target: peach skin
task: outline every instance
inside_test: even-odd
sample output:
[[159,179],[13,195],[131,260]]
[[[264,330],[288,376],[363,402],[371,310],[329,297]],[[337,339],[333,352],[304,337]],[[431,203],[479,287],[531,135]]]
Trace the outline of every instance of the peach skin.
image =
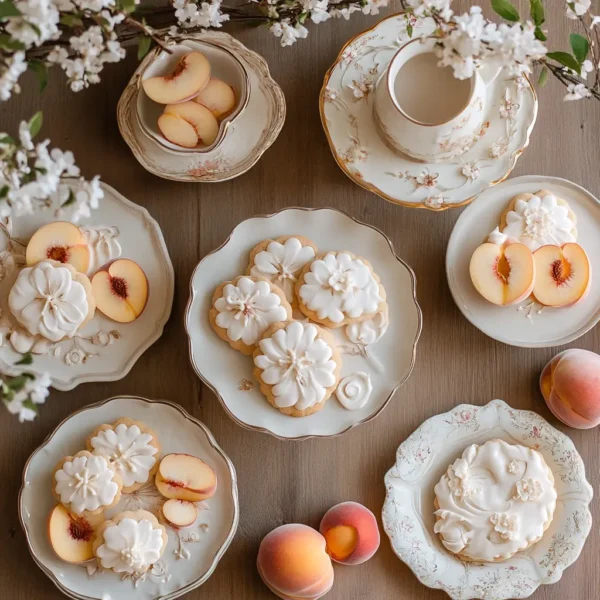
[[355,565],[363,563],[372,557],[378,549],[380,542],[380,535],[376,519],[372,512],[361,504],[349,501],[338,504],[327,511],[322,520],[319,528],[326,541],[328,553],[334,561],[347,565]]
[[560,421],[573,428],[584,429],[592,428],[600,424],[600,355],[583,349],[569,349],[558,354],[549,362],[543,370],[540,379],[540,388],[543,396],[550,410]]
[[322,535],[310,527],[300,524],[286,524],[275,529],[265,536],[260,545],[257,561],[257,568],[264,583],[273,593],[284,600],[316,600],[326,594],[333,586],[334,574],[331,560],[326,551],[326,543]]

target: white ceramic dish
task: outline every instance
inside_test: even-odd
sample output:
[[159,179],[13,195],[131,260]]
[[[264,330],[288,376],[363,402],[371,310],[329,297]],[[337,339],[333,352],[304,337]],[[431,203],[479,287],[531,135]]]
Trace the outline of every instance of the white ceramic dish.
[[[113,321],[97,310],[94,317],[73,338],[50,344],[38,353],[34,346],[35,359],[30,369],[35,372],[46,372],[50,374],[53,387],[63,391],[72,389],[81,383],[96,381],[113,381],[123,378],[131,369],[139,357],[160,337],[171,312],[174,289],[174,273],[166,245],[158,224],[145,209],[129,201],[108,185],[101,184],[104,194],[97,210],[93,210],[90,217],[77,223],[80,228],[91,230],[94,237],[90,244],[96,268],[116,258],[130,258],[139,264],[145,272],[149,283],[149,293],[147,305],[140,317],[131,323],[124,324]],[[3,372],[13,373],[12,366],[20,357],[8,340],[17,323],[8,309],[8,294],[23,263],[19,257],[24,254],[26,244],[34,232],[42,225],[57,220],[70,220],[71,209],[66,207],[58,217],[55,207],[16,219],[12,221],[11,245],[5,228],[0,231],[0,332],[3,341],[0,345],[0,367]]]
[[[175,404],[128,396],[110,399],[87,407],[66,418],[32,455],[25,466],[19,500],[19,515],[33,560],[66,596],[80,600],[129,600],[133,595],[140,600],[172,600],[202,585],[212,574],[235,534],[239,519],[238,491],[235,469],[206,427]],[[199,517],[195,525],[177,532],[168,527],[168,545],[160,561],[144,576],[137,578],[123,578],[117,573],[94,569],[95,561],[89,567],[65,563],[56,557],[47,539],[47,517],[55,502],[50,491],[53,468],[61,458],[85,448],[85,441],[90,432],[99,425],[112,422],[123,416],[142,421],[155,431],[162,446],[161,453],[182,452],[193,454],[205,460],[217,473],[218,486],[216,495],[202,503]],[[124,497],[106,516],[125,510],[157,510],[164,500],[151,483]]]
[[[586,190],[568,180],[543,176],[524,176],[512,179],[484,192],[458,219],[449,240],[446,257],[446,271],[450,289],[456,303],[463,314],[473,325],[492,338],[510,345],[525,347],[552,347],[566,344],[580,337],[597,324],[600,319],[600,202]],[[572,307],[554,309],[542,306],[528,299],[517,306],[499,307],[488,302],[475,290],[469,275],[469,263],[474,250],[487,239],[488,234],[499,224],[499,219],[513,197],[524,192],[534,193],[545,188],[567,201],[577,216],[578,243],[584,248],[590,260],[592,271],[591,287],[586,297]]]
[[[577,559],[591,529],[592,517],[588,507],[594,492],[586,479],[584,464],[571,440],[534,412],[513,409],[502,400],[495,400],[484,406],[459,405],[449,412],[429,418],[398,448],[395,466],[385,475],[386,497],[382,514],[383,527],[390,539],[393,551],[405,562],[424,585],[443,590],[454,600],[481,598],[488,600],[500,600],[529,597],[540,585],[555,583],[561,578],[563,571]],[[554,474],[558,499],[553,521],[540,541],[527,550],[499,563],[464,563],[445,549],[434,531],[434,487],[447,469],[469,444],[480,444],[496,438],[530,447],[539,451]]]
[[[416,299],[415,274],[394,252],[391,242],[383,233],[334,209],[307,209],[293,208],[268,216],[254,217],[239,224],[220,248],[206,256],[195,269],[191,281],[191,295],[186,312],[185,323],[189,338],[191,361],[199,377],[213,390],[232,419],[244,427],[269,433],[281,439],[302,439],[337,435],[373,418],[381,412],[393,394],[411,373],[415,361],[416,347],[422,325],[422,315]],[[370,373],[373,391],[367,404],[359,410],[348,411],[332,396],[321,411],[307,417],[299,418],[288,417],[272,407],[261,393],[252,375],[252,359],[232,349],[217,336],[209,324],[208,315],[213,291],[219,284],[245,272],[250,249],[262,240],[293,234],[306,236],[315,242],[320,251],[345,249],[369,259],[386,290],[389,309],[389,325],[387,332],[374,321],[376,327],[370,330],[377,342],[373,347],[352,343],[341,328],[335,332],[343,352],[342,376],[361,371]]]
[[[139,87],[136,106],[136,114],[141,130],[167,149],[177,153],[207,153],[215,149],[222,142],[229,127],[240,115],[247,106],[250,92],[248,75],[241,61],[230,51],[212,43],[191,39],[185,39],[176,45],[170,45],[171,54],[157,48],[152,54],[153,58],[147,65],[138,81]],[[212,145],[198,147],[191,150],[183,148],[167,140],[158,129],[157,122],[164,109],[164,105],[159,104],[151,100],[143,90],[142,83],[146,79],[157,76],[163,76],[172,72],[181,58],[192,51],[198,51],[204,54],[211,64],[211,76],[220,79],[233,87],[235,93],[236,105],[232,113],[219,123],[219,133]]]
[[153,137],[142,130],[137,115],[139,80],[153,57],[149,54],[140,64],[120,98],[117,109],[117,118],[121,135],[145,170],[165,179],[188,182],[214,182],[225,181],[240,176],[252,167],[277,138],[285,120],[286,108],[284,95],[278,84],[271,78],[266,61],[258,54],[250,50],[228,34],[214,31],[187,35],[186,43],[206,42],[230,52],[240,61],[247,73],[249,94],[247,105],[238,115],[234,123],[229,123],[222,142],[211,150],[204,152],[180,150],[176,152],[163,146]]
[[[487,89],[484,123],[481,135],[469,151],[457,159],[441,163],[418,162],[386,145],[373,116],[373,94],[375,83],[385,73],[389,63],[401,46],[417,37],[430,35],[435,29],[433,21],[401,13],[384,19],[372,28],[361,33],[346,44],[325,77],[320,96],[321,120],[335,160],[348,177],[362,187],[393,203],[409,207],[442,210],[467,204],[485,189],[502,181],[510,174],[518,158],[527,146],[537,115],[537,99],[529,79],[514,80],[500,74]],[[411,38],[406,30],[410,26],[413,30]]]

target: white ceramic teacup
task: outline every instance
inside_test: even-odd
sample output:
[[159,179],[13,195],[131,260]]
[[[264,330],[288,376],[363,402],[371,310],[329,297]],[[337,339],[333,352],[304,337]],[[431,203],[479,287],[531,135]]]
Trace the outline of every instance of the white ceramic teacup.
[[455,78],[451,67],[438,67],[439,58],[434,54],[435,38],[419,38],[409,42],[399,49],[378,81],[375,89],[374,116],[384,138],[388,144],[403,153],[421,161],[436,162],[452,159],[467,151],[480,136],[483,120],[487,86],[499,72],[477,70],[470,79],[460,80]]

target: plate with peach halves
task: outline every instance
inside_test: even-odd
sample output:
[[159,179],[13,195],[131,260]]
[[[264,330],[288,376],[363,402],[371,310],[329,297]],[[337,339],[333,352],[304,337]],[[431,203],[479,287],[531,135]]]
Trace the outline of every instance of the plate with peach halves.
[[206,427],[175,404],[123,395],[92,405],[69,416],[31,456],[25,466],[19,500],[19,514],[33,560],[64,594],[78,600],[126,600],[134,596],[142,600],[174,599],[200,586],[210,577],[235,535],[239,518],[238,492],[235,469]]
[[251,217],[237,226],[222,246],[202,259],[191,278],[191,294],[184,320],[190,343],[191,362],[200,378],[213,390],[230,416],[243,427],[272,434],[281,439],[302,439],[338,435],[377,416],[412,371],[423,318],[416,299],[415,273],[395,253],[389,239],[383,233],[336,210],[291,208],[269,216]]
[[449,240],[446,257],[446,269],[449,286],[457,306],[469,321],[488,336],[507,344],[524,347],[550,347],[569,343],[589,331],[600,319],[600,201],[583,188],[565,179],[541,176],[524,176],[509,180],[483,192],[459,217]]

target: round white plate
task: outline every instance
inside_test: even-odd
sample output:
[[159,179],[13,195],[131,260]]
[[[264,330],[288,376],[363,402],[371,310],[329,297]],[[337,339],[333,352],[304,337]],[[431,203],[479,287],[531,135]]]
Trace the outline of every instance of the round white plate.
[[[234,537],[239,521],[238,491],[234,466],[221,449],[206,426],[175,404],[129,396],[114,398],[86,407],[67,418],[30,457],[24,469],[22,486],[19,496],[19,516],[26,535],[31,555],[37,564],[65,595],[78,600],[128,600],[134,596],[139,600],[172,600],[200,586],[209,578]],[[54,553],[47,538],[47,517],[55,502],[51,493],[52,471],[60,459],[85,448],[85,440],[97,426],[114,421],[124,416],[143,422],[153,429],[162,445],[161,454],[181,452],[197,456],[209,464],[217,474],[218,487],[216,495],[200,504],[199,518],[193,526],[179,531],[167,527],[168,545],[161,559],[143,576],[136,579],[125,578],[111,571],[95,570],[95,560],[89,567],[64,563]],[[109,517],[124,510],[144,509],[153,512],[159,509],[164,499],[150,482],[132,494],[124,494],[116,507],[106,512]]]
[[[540,585],[558,582],[565,569],[578,558],[592,525],[592,518],[588,507],[594,493],[585,476],[585,466],[572,441],[534,412],[513,409],[502,400],[495,400],[484,406],[461,405],[448,412],[429,418],[398,448],[395,465],[385,476],[386,495],[382,515],[384,529],[390,539],[393,551],[405,562],[424,585],[445,591],[454,600],[480,599],[499,600],[529,597]],[[527,550],[499,563],[465,563],[446,550],[434,531],[434,487],[447,469],[468,445],[498,438],[533,448],[541,453],[554,475],[558,499],[553,520],[540,541]]]
[[[268,216],[254,217],[239,224],[222,246],[204,258],[196,268],[191,278],[191,294],[186,313],[185,322],[190,342],[191,362],[198,375],[215,393],[232,419],[244,427],[270,433],[281,439],[305,439],[313,436],[326,437],[340,434],[361,423],[368,421],[381,412],[395,391],[410,375],[415,361],[416,347],[422,325],[422,315],[416,299],[415,274],[395,253],[389,239],[379,230],[359,222],[338,210],[293,208]],[[389,327],[375,344],[366,346],[351,343],[341,328],[335,332],[343,352],[342,376],[359,371],[370,373],[373,391],[367,404],[361,410],[349,411],[341,406],[333,394],[324,408],[312,415],[301,418],[286,416],[270,405],[259,389],[252,376],[253,360],[232,349],[216,335],[209,323],[208,316],[213,291],[219,284],[245,272],[251,248],[262,240],[293,234],[305,236],[314,241],[320,251],[347,250],[369,260],[386,290],[389,309]],[[383,334],[384,326],[373,336]]]
[[[145,271],[149,284],[148,302],[141,316],[131,323],[125,324],[114,322],[97,310],[93,319],[84,326],[75,337],[48,346],[35,355],[30,371],[50,373],[53,387],[63,391],[72,389],[81,383],[96,381],[112,381],[121,379],[129,372],[139,357],[161,336],[171,311],[174,289],[174,272],[165,242],[158,224],[145,209],[129,201],[108,185],[100,184],[105,193],[98,209],[92,210],[90,217],[77,222],[79,228],[92,230],[94,238],[89,243],[95,261],[88,275],[93,274],[97,268],[118,257],[129,258],[138,263]],[[19,257],[24,255],[26,243],[40,226],[58,220],[70,221],[71,209],[67,208],[57,213],[56,206],[34,214],[12,219],[12,235],[13,241],[11,251],[6,228],[0,231],[0,359],[0,370],[12,373],[11,365],[21,358],[7,339],[17,323],[8,309],[8,295],[19,271]]]
[[[372,28],[361,33],[346,44],[325,77],[319,100],[321,120],[335,160],[348,177],[362,187],[393,203],[409,207],[441,210],[467,204],[483,191],[508,177],[528,143],[537,115],[537,97],[529,79],[514,80],[500,74],[489,87],[485,110],[486,115],[481,135],[470,151],[455,160],[438,163],[421,163],[389,148],[380,135],[373,117],[372,93],[377,80],[384,72],[395,53],[407,42],[418,37],[431,35],[435,28],[434,20],[416,18],[412,15],[401,13],[384,19]],[[412,27],[412,37],[408,32]]]
[[[600,319],[600,202],[583,188],[567,180],[543,176],[522,176],[507,181],[484,192],[461,214],[454,227],[448,244],[446,258],[446,271],[450,290],[459,309],[470,322],[488,336],[510,345],[525,347],[552,347],[566,344],[580,337],[597,324]],[[589,292],[585,298],[572,307],[554,309],[542,306],[529,300],[517,306],[500,307],[488,302],[475,290],[469,275],[469,262],[474,251],[498,225],[502,214],[513,197],[524,192],[534,193],[542,189],[548,190],[567,201],[577,216],[578,243],[584,248],[590,260],[593,275]]]

